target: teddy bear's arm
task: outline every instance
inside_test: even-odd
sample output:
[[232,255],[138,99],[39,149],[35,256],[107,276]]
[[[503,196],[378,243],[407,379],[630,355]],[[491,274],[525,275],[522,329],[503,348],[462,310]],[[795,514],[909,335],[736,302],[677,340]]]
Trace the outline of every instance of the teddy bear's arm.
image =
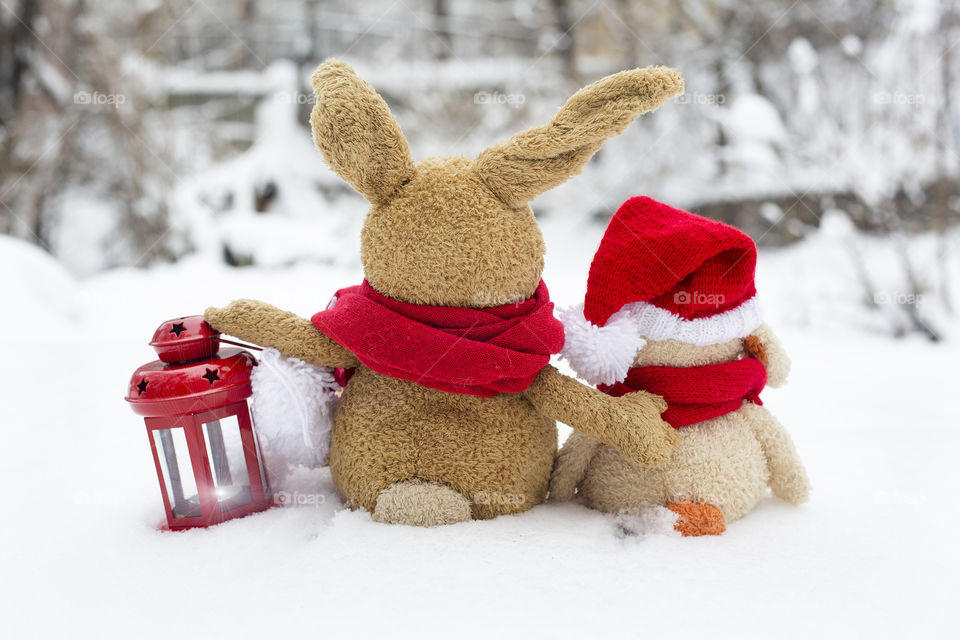
[[669,459],[678,438],[673,428],[661,420],[660,415],[666,408],[666,403],[658,396],[643,392],[632,393],[619,398],[612,397],[560,373],[555,367],[549,365],[543,369],[524,393],[525,398],[544,416],[567,424],[576,430],[617,448],[628,460],[645,467],[659,466]]
[[770,473],[770,486],[775,496],[793,504],[801,504],[809,498],[810,485],[804,466],[789,435],[776,418],[763,407],[753,407],[749,414],[750,418],[749,422],[763,450]]
[[334,342],[315,327],[309,320],[259,301],[241,299],[237,300],[222,308],[210,307],[205,312],[205,320],[218,331],[261,346],[275,348],[287,357],[294,357],[315,365],[333,367],[356,367],[359,363],[354,354]]
[[751,337],[756,337],[762,346],[766,360],[765,364],[767,371],[767,385],[775,388],[782,386],[786,381],[790,371],[791,365],[790,359],[773,330],[767,324],[761,324],[753,333]]

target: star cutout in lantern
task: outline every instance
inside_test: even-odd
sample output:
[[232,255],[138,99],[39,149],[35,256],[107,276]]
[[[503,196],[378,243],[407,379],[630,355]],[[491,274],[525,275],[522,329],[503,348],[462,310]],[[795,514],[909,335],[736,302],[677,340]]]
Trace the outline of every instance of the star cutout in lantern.
[[142,380],[136,385],[138,390],[138,395],[141,395],[146,391],[148,383],[145,379],[146,378],[142,378]]
[[178,338],[182,332],[186,331],[183,323],[173,323],[170,333],[176,334]]
[[212,385],[215,381],[219,381],[220,379],[218,375],[217,370],[206,369],[206,373],[202,377],[207,380]]

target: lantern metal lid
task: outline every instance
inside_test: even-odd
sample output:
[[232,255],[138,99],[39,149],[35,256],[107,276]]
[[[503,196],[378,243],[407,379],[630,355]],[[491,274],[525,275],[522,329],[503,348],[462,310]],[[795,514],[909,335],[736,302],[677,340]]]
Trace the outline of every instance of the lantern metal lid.
[[143,365],[136,370],[130,379],[126,399],[135,413],[144,416],[166,416],[192,413],[210,407],[243,400],[251,394],[250,374],[257,361],[250,353],[239,349],[227,349],[219,354],[219,333],[207,324],[201,316],[191,316],[165,322],[157,329],[151,342],[160,359]]
[[220,332],[207,323],[201,315],[194,315],[167,321],[160,325],[154,334],[150,344],[156,352],[160,360],[167,363],[182,363],[211,357],[218,352],[220,341]]

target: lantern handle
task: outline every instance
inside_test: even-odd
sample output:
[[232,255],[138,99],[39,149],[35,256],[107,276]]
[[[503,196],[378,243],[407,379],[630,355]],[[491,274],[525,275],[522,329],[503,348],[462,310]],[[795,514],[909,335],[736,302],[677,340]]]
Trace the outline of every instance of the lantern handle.
[[235,346],[261,351],[264,349],[258,346],[243,343],[229,340],[225,339],[221,337],[219,341],[223,343]]

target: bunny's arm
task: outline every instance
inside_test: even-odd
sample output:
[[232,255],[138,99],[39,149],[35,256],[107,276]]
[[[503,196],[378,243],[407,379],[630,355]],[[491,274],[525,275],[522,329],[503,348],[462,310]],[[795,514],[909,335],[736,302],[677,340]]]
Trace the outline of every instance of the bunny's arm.
[[617,448],[628,460],[645,467],[659,466],[669,459],[678,437],[674,429],[660,419],[660,415],[667,405],[660,397],[644,392],[631,393],[616,399],[559,372],[555,367],[549,365],[543,369],[524,393],[524,397],[544,416],[567,424],[576,430]]
[[237,300],[222,308],[209,307],[205,313],[205,320],[217,330],[261,346],[275,348],[285,356],[297,358],[318,366],[339,367],[356,367],[359,363],[354,354],[337,344],[320,331],[308,320],[265,303],[252,300]]

